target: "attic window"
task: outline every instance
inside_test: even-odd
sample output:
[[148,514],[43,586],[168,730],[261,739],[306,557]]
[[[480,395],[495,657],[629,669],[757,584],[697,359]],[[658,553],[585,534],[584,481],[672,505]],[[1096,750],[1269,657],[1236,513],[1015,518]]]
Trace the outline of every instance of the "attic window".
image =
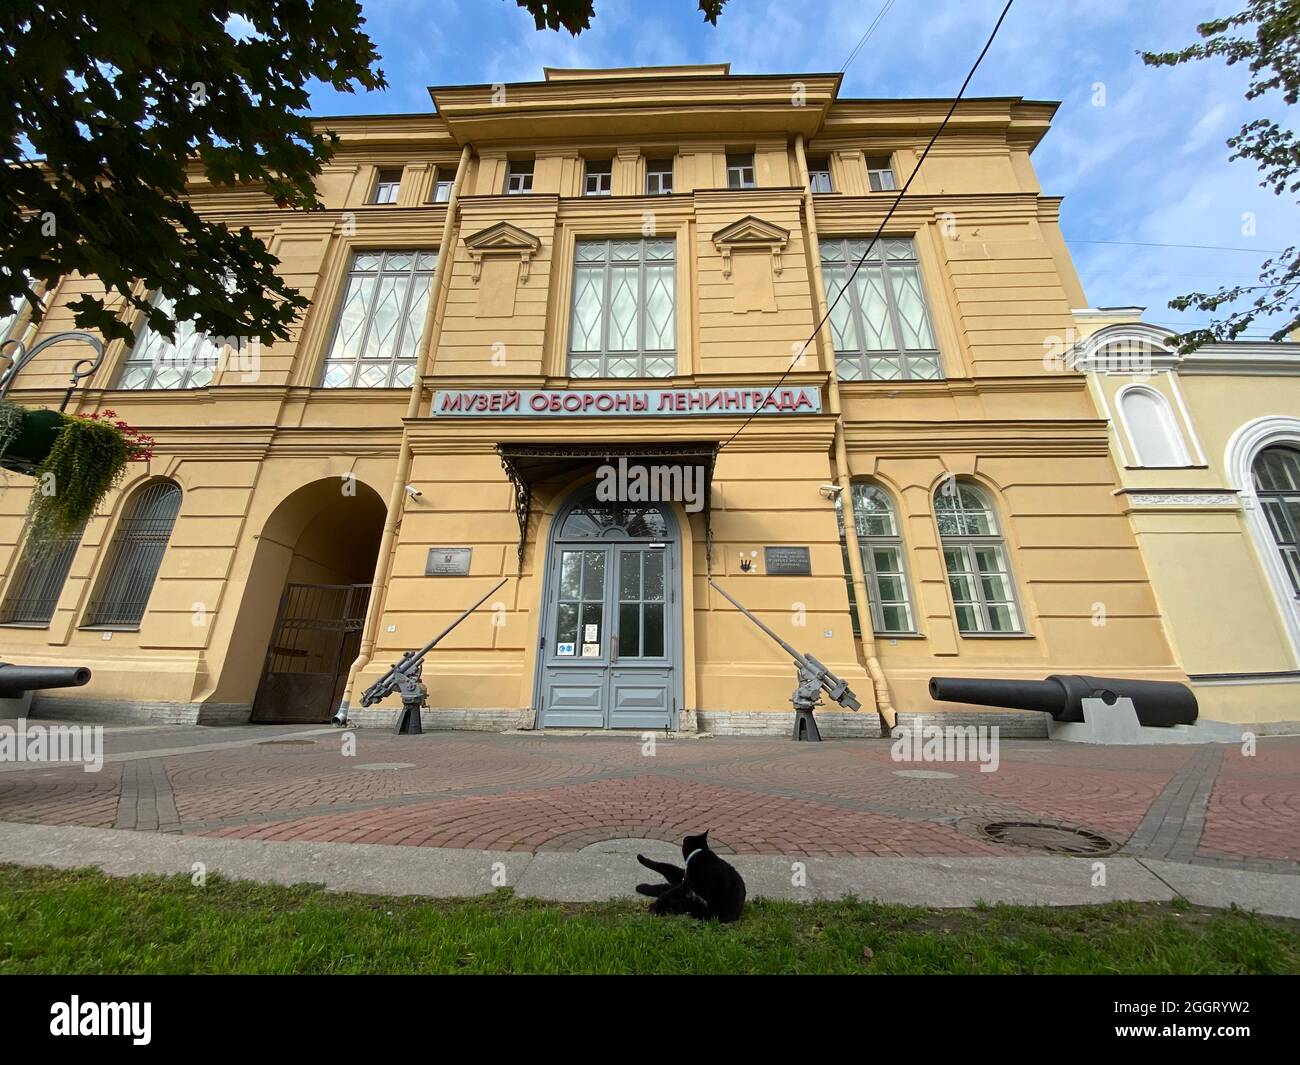
[[384,168],[378,171],[371,203],[376,204],[395,204],[398,199],[403,171],[399,168],[388,169]]

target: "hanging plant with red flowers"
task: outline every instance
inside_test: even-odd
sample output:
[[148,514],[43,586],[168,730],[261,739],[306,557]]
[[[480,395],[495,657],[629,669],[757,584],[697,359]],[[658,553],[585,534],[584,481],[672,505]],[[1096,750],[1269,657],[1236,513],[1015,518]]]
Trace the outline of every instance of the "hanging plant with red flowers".
[[38,542],[50,543],[78,534],[108,494],[120,481],[130,462],[148,462],[153,456],[154,439],[118,418],[115,411],[105,410],[85,415],[64,415],[52,447],[32,473],[37,481],[29,507],[28,535]]

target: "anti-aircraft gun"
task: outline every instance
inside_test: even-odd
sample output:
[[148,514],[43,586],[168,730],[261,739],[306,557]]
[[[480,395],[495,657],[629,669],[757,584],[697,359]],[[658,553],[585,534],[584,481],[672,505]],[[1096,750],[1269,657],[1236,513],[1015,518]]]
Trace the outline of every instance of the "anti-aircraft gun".
[[[418,650],[404,652],[401,659],[362,694],[362,706],[368,707],[394,694],[400,694],[403,706],[394,729],[394,734],[422,734],[421,712],[427,701],[427,689],[422,679],[422,662],[429,651],[506,583],[508,578],[503,579],[465,611],[440,633]],[[344,725],[347,720],[347,709],[341,706],[334,719],[335,724]]]
[[798,682],[791,699],[796,715],[792,736],[794,740],[820,741],[821,737],[813,715],[814,708],[821,703],[822,692],[840,705],[857,712],[861,704],[844,680],[840,679],[812,655],[800,653],[724,590],[710,579],[708,584],[784,649],[794,661]]

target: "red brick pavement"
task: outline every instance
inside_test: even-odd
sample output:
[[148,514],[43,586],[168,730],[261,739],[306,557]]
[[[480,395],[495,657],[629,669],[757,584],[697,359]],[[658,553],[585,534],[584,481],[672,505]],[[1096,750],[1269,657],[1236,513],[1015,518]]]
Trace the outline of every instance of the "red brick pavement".
[[[0,768],[0,820],[87,825],[152,828],[147,811],[174,808],[182,832],[236,838],[354,842],[526,851],[573,850],[619,835],[672,840],[707,827],[717,845],[732,852],[828,856],[1025,854],[980,837],[974,825],[987,820],[1044,820],[1095,829],[1121,845],[1144,823],[1165,815],[1158,799],[1201,747],[1107,748],[1028,741],[1004,741],[997,772],[983,773],[975,763],[896,763],[884,741],[831,741],[818,745],[771,739],[657,740],[653,757],[645,754],[640,738],[434,733],[412,738],[359,730],[353,756],[344,756],[345,733],[316,734],[292,743],[276,742],[302,729],[176,729],[164,744],[155,732],[108,733],[108,755],[152,759],[150,772],[132,772],[136,795],[121,804],[123,762],[108,762],[99,774],[66,767]],[[1206,812],[1199,854],[1300,864],[1300,738],[1263,739],[1254,758],[1225,746]],[[188,745],[225,746],[157,756],[158,748]],[[231,745],[265,735],[266,742]]]

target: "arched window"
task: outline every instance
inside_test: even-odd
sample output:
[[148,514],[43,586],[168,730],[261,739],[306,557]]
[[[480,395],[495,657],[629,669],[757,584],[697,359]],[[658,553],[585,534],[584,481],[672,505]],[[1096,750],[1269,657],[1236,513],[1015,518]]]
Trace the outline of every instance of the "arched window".
[[592,495],[569,509],[556,536],[557,539],[589,538],[637,538],[666,539],[670,535],[668,521],[657,503],[631,503],[598,500]]
[[160,481],[145,486],[132,497],[116,531],[109,549],[99,596],[89,604],[87,625],[136,628],[141,621],[164,555],[181,504],[181,490],[174,482]]
[[72,535],[45,542],[28,539],[0,607],[0,624],[39,627],[46,627],[51,620],[81,538],[81,530]]
[[1252,475],[1256,494],[1296,597],[1300,599],[1300,451],[1286,446],[1271,446],[1263,449],[1252,463]]
[[970,484],[948,481],[935,492],[935,511],[951,593],[956,611],[959,630],[963,633],[996,633],[1019,632],[1022,628],[1005,549],[993,508],[982,490]]
[[[874,631],[881,633],[909,633],[915,631],[904,559],[904,551],[894,510],[888,496],[878,487],[865,483],[854,483],[852,487],[852,500],[855,528],[870,599],[869,606]],[[842,509],[837,498],[837,514],[854,632],[858,631],[855,595],[852,580]]]
[[1120,400],[1121,413],[1133,448],[1134,465],[1144,467],[1175,467],[1191,465],[1188,454],[1171,408],[1166,398],[1150,388],[1135,387],[1124,390]]

